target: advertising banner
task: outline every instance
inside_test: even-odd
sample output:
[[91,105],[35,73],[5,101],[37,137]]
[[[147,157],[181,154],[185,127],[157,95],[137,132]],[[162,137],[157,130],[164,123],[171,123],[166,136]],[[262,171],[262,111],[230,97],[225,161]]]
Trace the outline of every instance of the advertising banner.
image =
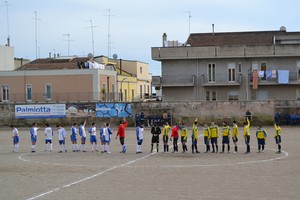
[[18,118],[65,118],[66,116],[66,108],[65,104],[32,104],[34,105],[29,104],[31,105],[15,105],[15,117]]

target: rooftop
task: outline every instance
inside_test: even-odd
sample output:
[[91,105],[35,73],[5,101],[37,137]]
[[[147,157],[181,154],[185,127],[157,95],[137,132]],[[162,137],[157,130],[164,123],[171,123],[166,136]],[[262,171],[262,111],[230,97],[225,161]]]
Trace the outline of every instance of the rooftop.
[[277,44],[277,38],[282,38],[279,40],[283,40],[282,36],[285,36],[284,40],[289,40],[288,36],[293,40],[297,39],[297,41],[300,40],[300,32],[286,32],[286,30],[282,30],[278,31],[265,31],[243,32],[226,32],[204,33],[194,33],[190,34],[186,44],[188,46],[194,47],[209,46],[226,46],[245,45],[249,46],[254,45],[272,45],[275,41]]

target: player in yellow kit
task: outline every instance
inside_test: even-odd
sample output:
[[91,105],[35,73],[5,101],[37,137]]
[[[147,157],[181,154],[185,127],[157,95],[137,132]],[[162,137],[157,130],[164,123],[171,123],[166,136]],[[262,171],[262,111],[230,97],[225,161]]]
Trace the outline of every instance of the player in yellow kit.
[[250,153],[250,122],[248,118],[247,119],[246,118],[247,122],[244,122],[244,132],[245,144],[247,145],[247,149],[245,153],[247,154]]
[[274,135],[275,141],[278,146],[278,151],[276,153],[280,154],[281,152],[281,129],[275,122],[274,126],[275,130],[275,134]]
[[210,131],[211,135],[210,133],[210,138],[212,146],[213,151],[211,152],[213,153],[217,153],[218,151],[218,142],[217,144],[218,140],[219,130],[218,126],[213,123],[215,122],[211,122]]
[[203,133],[204,137],[204,144],[206,145],[206,149],[205,153],[211,152],[210,151],[209,139],[210,137],[210,129],[206,123],[204,122],[203,126],[204,126],[203,130],[204,134]]
[[234,153],[238,153],[238,149],[237,145],[238,139],[238,127],[235,120],[233,121],[232,130],[232,138],[234,145]]
[[230,151],[230,126],[226,123],[228,122],[223,121],[222,136],[223,136],[222,141],[222,152],[219,153],[224,153],[225,149],[225,144],[227,144],[228,154]]
[[164,148],[164,152],[169,152],[169,147],[168,143],[169,137],[169,133],[171,128],[168,123],[169,122],[164,122],[164,126],[162,131],[163,139]]
[[192,142],[192,151],[193,155],[196,151],[196,153],[200,153],[198,150],[197,146],[198,134],[198,130],[197,123],[198,125],[198,120],[196,119],[193,124],[192,131],[192,136],[191,134]]
[[181,140],[183,152],[184,154],[187,150],[188,151],[186,143],[187,141],[187,129],[183,123],[180,125],[180,130]]
[[[261,127],[263,126],[259,125],[258,126],[258,130],[256,131],[256,135],[258,142],[258,153],[262,152],[263,154],[264,151],[265,141],[267,137],[267,133],[265,129]],[[261,150],[262,148],[262,151]]]

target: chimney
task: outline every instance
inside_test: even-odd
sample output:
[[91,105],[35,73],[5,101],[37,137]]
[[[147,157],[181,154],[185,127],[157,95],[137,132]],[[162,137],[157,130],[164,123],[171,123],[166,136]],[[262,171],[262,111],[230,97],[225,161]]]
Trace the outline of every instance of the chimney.
[[49,52],[49,58],[51,58],[51,52]]
[[54,52],[54,58],[56,58],[56,54]]
[[165,47],[165,43],[167,40],[167,34],[165,33],[163,33],[162,38],[163,47]]
[[60,54],[58,52],[57,56],[59,59]]
[[214,28],[214,24],[212,24],[212,32],[214,37],[214,31],[215,33]]
[[7,41],[7,46],[10,47],[10,38],[8,36]]

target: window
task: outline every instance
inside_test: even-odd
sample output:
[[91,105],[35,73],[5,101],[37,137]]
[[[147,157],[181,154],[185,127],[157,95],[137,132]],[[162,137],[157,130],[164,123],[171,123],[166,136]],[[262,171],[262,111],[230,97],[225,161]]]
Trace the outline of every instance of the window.
[[267,91],[257,91],[256,94],[256,100],[269,100],[269,92]]
[[134,101],[134,97],[135,93],[133,88],[131,92],[132,94],[132,101]]
[[51,84],[47,83],[46,85],[45,83],[45,99],[50,100],[52,95],[52,91]]
[[206,101],[216,101],[216,91],[206,91]]
[[9,94],[10,96],[9,91],[9,86],[7,85],[2,85],[2,101],[9,101]]
[[267,64],[266,62],[261,62],[260,67],[260,71],[261,71],[265,72],[263,74],[263,76],[260,76],[261,80],[266,80],[266,76]]
[[300,62],[297,62],[297,78],[299,82],[300,80]]
[[147,93],[150,93],[150,87],[151,86],[147,85]]
[[142,67],[140,67],[140,74],[142,74],[143,70],[142,71]]
[[142,85],[140,85],[140,98],[142,99],[143,98],[142,91]]
[[213,63],[209,63],[208,66],[208,81],[211,82],[215,82],[215,64]]
[[228,93],[227,97],[228,95],[228,100],[231,101],[238,101],[239,99],[238,100],[239,96],[239,95],[238,91],[232,91],[228,92]]
[[228,81],[231,82],[235,82],[236,76],[235,78],[236,74],[235,67],[235,63],[229,63],[228,66]]
[[127,98],[127,90],[126,88],[124,92],[125,94],[125,101],[127,102],[128,101]]
[[300,100],[300,89],[297,89],[296,94],[296,100]]
[[242,73],[242,64],[240,62],[238,65],[238,72],[241,73]]
[[27,84],[26,87],[26,101],[32,101],[32,85],[31,84]]

